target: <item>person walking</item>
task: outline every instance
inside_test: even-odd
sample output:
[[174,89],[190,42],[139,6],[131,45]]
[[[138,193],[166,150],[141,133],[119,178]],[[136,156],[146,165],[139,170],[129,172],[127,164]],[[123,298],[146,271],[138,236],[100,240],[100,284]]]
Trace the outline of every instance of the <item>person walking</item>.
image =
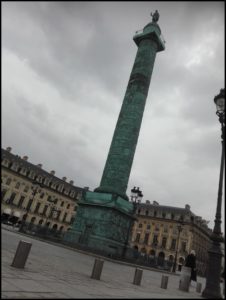
[[191,250],[191,252],[186,258],[185,265],[186,267],[190,267],[191,269],[190,285],[191,283],[192,285],[192,281],[197,282],[197,278],[196,261],[196,254],[194,250]]

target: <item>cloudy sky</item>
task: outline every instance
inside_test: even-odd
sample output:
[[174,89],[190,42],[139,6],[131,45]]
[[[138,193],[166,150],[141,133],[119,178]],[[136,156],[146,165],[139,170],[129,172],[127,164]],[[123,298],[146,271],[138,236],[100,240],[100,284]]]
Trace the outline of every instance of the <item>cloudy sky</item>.
[[137,47],[133,41],[133,35],[151,21],[150,13],[158,9],[160,16],[159,22],[166,44],[166,50],[157,54],[139,137],[127,191],[128,196],[133,186],[139,186],[144,195],[144,200],[157,201],[161,204],[182,207],[189,203],[192,211],[210,222],[210,228],[214,224],[219,176],[221,149],[220,128],[213,99],[224,86],[224,2],[142,2],[2,2],[2,147],[11,146],[13,154],[26,155],[33,164],[42,163],[45,170],[49,171],[54,170],[59,178],[66,177],[80,187],[89,186],[91,190],[99,186],[102,173],[136,53]]

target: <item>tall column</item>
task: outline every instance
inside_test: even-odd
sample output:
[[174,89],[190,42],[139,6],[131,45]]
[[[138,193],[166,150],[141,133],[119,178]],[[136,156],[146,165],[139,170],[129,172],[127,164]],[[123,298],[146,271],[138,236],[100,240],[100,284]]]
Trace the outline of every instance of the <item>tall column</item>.
[[116,126],[102,177],[99,187],[94,190],[96,192],[116,194],[127,200],[128,200],[126,193],[127,187],[136,147],[142,120],[144,110],[155,60],[156,53],[165,49],[164,42],[161,37],[161,30],[157,23],[159,17],[158,12],[154,13],[152,22],[145,26],[142,33],[136,34],[133,38],[138,47],[137,53],[127,87],[123,102]]

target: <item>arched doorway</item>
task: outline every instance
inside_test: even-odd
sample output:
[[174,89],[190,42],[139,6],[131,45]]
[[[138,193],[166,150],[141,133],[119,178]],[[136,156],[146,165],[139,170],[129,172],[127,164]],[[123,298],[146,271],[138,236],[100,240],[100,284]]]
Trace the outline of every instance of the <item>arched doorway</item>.
[[57,224],[54,224],[52,228],[53,230],[57,230],[58,226]]
[[35,220],[36,220],[36,217],[32,217],[29,224],[28,229],[31,230],[33,229]]
[[164,252],[159,252],[158,259],[158,265],[162,267],[164,266],[165,255]]

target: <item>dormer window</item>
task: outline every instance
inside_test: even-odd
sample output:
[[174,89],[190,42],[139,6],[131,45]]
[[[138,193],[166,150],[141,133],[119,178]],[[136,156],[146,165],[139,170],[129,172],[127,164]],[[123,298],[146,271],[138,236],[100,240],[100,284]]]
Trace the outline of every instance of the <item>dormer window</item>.
[[34,179],[35,175],[35,172],[34,171],[30,171],[28,176],[29,178]]
[[6,167],[10,166],[9,165],[9,161],[6,159],[5,158],[2,162],[2,165]]
[[19,167],[19,165],[18,164],[14,162],[12,165],[11,169],[17,172]]
[[75,191],[71,190],[70,195],[70,197],[74,198],[75,196]]
[[50,179],[46,178],[45,177],[44,184],[47,186],[49,186],[50,182]]
[[58,187],[58,191],[61,192],[63,191],[64,185],[65,184],[60,184]]

